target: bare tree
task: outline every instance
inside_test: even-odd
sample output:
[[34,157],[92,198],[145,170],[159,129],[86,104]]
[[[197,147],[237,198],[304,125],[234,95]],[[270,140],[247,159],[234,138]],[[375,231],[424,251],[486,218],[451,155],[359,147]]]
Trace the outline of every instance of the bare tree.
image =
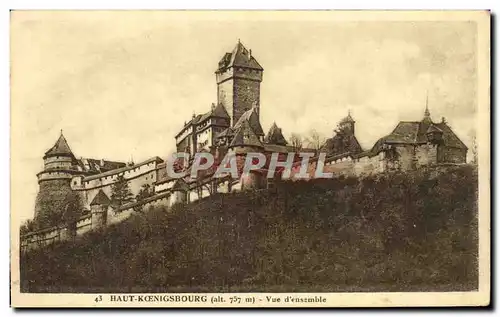
[[303,139],[301,135],[293,132],[290,138],[290,142],[295,151],[297,152],[301,150],[303,146]]
[[471,148],[472,154],[472,162],[473,164],[477,164],[478,162],[478,158],[477,143],[475,133],[472,137],[472,150]]
[[307,144],[307,146],[313,149],[317,152],[318,152],[325,142],[326,141],[325,137],[321,135],[314,129],[310,130],[309,135],[305,140]]

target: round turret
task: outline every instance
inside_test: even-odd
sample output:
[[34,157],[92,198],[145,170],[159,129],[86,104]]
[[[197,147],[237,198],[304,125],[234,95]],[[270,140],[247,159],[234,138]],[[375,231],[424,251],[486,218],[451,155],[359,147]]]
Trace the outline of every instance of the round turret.
[[39,190],[36,198],[34,219],[42,226],[50,226],[55,225],[57,220],[64,212],[68,200],[74,193],[70,185],[71,179],[82,172],[78,170],[78,164],[61,130],[61,134],[54,146],[47,151],[43,157],[44,163],[44,169],[37,174],[39,186]]
[[43,158],[44,162],[44,170],[37,174],[39,183],[43,181],[50,180],[63,179],[70,180],[75,174],[80,172],[77,166],[77,162],[61,130],[61,135],[53,147],[46,152]]

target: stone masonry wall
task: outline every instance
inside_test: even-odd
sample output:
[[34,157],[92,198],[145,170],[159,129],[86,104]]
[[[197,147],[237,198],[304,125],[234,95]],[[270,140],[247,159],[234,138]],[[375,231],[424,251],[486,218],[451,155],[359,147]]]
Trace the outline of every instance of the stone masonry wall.
[[260,105],[260,84],[259,82],[236,78],[234,81],[234,98],[233,119],[235,124],[244,112],[252,108],[254,104]]
[[437,162],[437,146],[433,144],[422,144],[424,145],[417,146],[415,150],[416,166],[417,168],[423,166],[429,165],[438,163]]
[[437,159],[439,163],[465,163],[466,161],[467,150],[463,149],[455,148],[448,147],[440,145],[437,150]]

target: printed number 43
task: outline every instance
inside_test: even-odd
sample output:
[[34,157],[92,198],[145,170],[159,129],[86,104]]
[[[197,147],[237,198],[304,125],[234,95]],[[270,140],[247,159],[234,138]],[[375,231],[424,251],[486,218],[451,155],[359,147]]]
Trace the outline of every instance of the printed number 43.
[[100,295],[95,298],[95,302],[97,303],[102,301],[102,295]]

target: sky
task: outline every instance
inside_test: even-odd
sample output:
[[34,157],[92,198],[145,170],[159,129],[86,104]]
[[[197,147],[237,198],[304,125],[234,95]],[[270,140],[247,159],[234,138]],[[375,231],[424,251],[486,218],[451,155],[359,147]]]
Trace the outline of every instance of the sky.
[[57,141],[61,128],[75,156],[139,162],[154,156],[164,157],[175,150],[174,136],[193,113],[205,113],[218,98],[214,72],[221,57],[232,50],[239,39],[265,69],[261,89],[261,122],[266,132],[275,120],[287,138],[293,132],[305,135],[313,128],[326,137],[331,137],[338,121],[350,111],[356,122],[356,135],[364,149],[368,149],[381,137],[390,133],[400,120],[413,122],[422,119],[427,98],[432,119],[440,122],[442,116],[469,148],[476,130],[477,88],[477,25],[471,21],[387,21],[317,18],[312,14],[295,15],[239,14],[201,12],[179,13],[157,11],[85,12],[23,12],[11,13],[11,194],[16,199],[14,212],[22,219],[31,219],[38,185],[36,175],[43,167],[43,154]]

